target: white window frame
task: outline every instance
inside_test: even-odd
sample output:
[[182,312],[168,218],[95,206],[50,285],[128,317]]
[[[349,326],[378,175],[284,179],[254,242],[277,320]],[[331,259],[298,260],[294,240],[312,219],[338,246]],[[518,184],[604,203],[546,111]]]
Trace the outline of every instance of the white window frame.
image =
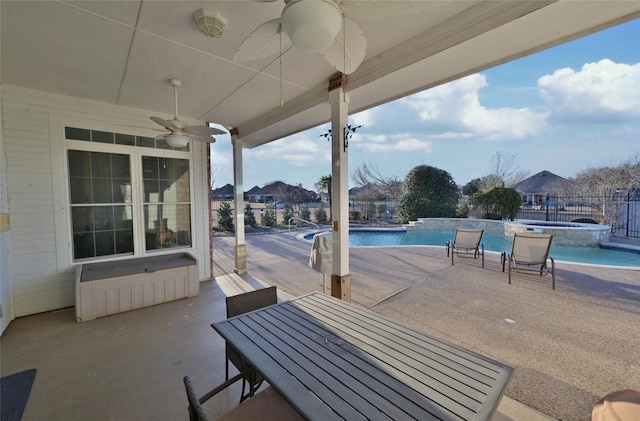
[[[100,261],[114,261],[146,256],[173,253],[177,251],[189,251],[196,248],[195,224],[195,208],[194,165],[191,152],[113,144],[66,139],[65,128],[68,127],[109,132],[117,132],[112,128],[105,128],[103,123],[90,124],[83,122],[56,121],[51,124],[52,139],[60,139],[60,147],[56,147],[52,140],[52,167],[54,171],[54,179],[62,180],[64,185],[54,189],[54,194],[56,233],[58,250],[57,259],[60,267]],[[133,254],[100,256],[87,258],[75,259],[73,250],[74,246],[70,204],[68,150],[125,154],[129,156],[131,176],[132,194]],[[142,166],[142,156],[149,156],[180,159],[186,159],[189,163],[190,213],[190,222],[191,246],[157,249],[146,251],[144,241],[145,231],[144,216],[144,204]],[[125,130],[116,130],[121,133],[136,135]],[[54,132],[58,136],[53,137]]]

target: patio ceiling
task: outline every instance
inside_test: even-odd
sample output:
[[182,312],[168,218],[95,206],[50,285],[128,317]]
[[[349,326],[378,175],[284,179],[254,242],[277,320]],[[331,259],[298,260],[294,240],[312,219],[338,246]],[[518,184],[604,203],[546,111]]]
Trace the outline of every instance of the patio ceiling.
[[[327,99],[327,81],[336,71],[318,54],[302,52],[293,47],[283,52],[281,63],[277,57],[242,63],[232,61],[235,51],[245,38],[263,22],[280,16],[284,2],[230,1],[0,1],[1,26],[1,83],[147,110],[169,117],[173,115],[173,94],[166,80],[173,76],[184,82],[179,94],[180,116],[222,124],[228,128],[236,128],[246,147],[254,147],[330,121],[330,109]],[[415,13],[378,20],[357,20],[367,39],[366,57],[359,68],[348,76],[345,90],[351,98],[350,113],[357,112],[618,24],[640,17],[640,1],[472,1],[446,0],[442,1],[414,1]],[[222,38],[208,38],[197,29],[192,13],[201,8],[219,13],[228,22]],[[156,125],[149,120],[149,130]]]

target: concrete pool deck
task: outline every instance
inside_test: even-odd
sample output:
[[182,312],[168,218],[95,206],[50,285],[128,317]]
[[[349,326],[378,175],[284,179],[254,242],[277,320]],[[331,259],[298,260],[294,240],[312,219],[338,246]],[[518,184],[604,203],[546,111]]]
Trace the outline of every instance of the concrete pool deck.
[[[510,286],[501,268],[499,254],[487,252],[485,269],[472,259],[459,260],[453,267],[445,254],[444,247],[409,246],[405,247],[352,247],[349,254],[353,301],[419,329],[509,364],[516,369],[506,393],[505,408],[512,404],[529,414],[531,418],[503,413],[504,419],[545,419],[540,413],[562,420],[588,420],[593,407],[599,398],[615,390],[639,387],[640,380],[640,270],[557,263],[557,291],[551,289],[550,278],[517,274]],[[295,295],[321,290],[323,277],[308,267],[310,244],[284,233],[246,236],[248,275]],[[214,272],[216,276],[234,272],[233,237],[215,237],[214,242]]]

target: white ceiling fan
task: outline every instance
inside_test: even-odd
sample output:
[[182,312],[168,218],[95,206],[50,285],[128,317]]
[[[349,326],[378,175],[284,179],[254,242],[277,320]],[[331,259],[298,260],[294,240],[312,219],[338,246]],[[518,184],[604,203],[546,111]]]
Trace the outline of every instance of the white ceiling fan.
[[[321,53],[326,61],[340,72],[350,74],[355,71],[365,58],[367,41],[360,27],[354,20],[381,20],[391,17],[401,16],[428,8],[432,2],[415,0],[284,0],[285,4],[281,17],[265,22],[253,31],[238,48],[233,59],[238,62],[248,62],[276,55],[287,49],[292,45],[304,51]],[[271,2],[280,0],[254,0],[261,2]]]
[[213,143],[217,140],[212,135],[220,134],[224,134],[225,132],[216,128],[204,126],[191,126],[178,118],[178,98],[177,93],[178,89],[181,85],[181,81],[173,78],[168,81],[174,87],[175,109],[175,117],[171,120],[167,120],[157,117],[151,116],[150,119],[165,128],[169,132],[156,137],[165,139],[170,146],[181,148],[186,146],[190,140],[199,141],[209,143]]

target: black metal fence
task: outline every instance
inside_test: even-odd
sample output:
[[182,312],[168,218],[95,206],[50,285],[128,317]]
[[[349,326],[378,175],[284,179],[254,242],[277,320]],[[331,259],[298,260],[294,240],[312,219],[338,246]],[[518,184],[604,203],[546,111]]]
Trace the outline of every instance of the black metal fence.
[[629,193],[624,195],[611,197],[583,197],[561,197],[548,195],[541,205],[533,205],[525,204],[515,220],[532,220],[566,222],[593,222],[610,226],[612,235],[625,237],[640,238],[640,197],[633,196]]

